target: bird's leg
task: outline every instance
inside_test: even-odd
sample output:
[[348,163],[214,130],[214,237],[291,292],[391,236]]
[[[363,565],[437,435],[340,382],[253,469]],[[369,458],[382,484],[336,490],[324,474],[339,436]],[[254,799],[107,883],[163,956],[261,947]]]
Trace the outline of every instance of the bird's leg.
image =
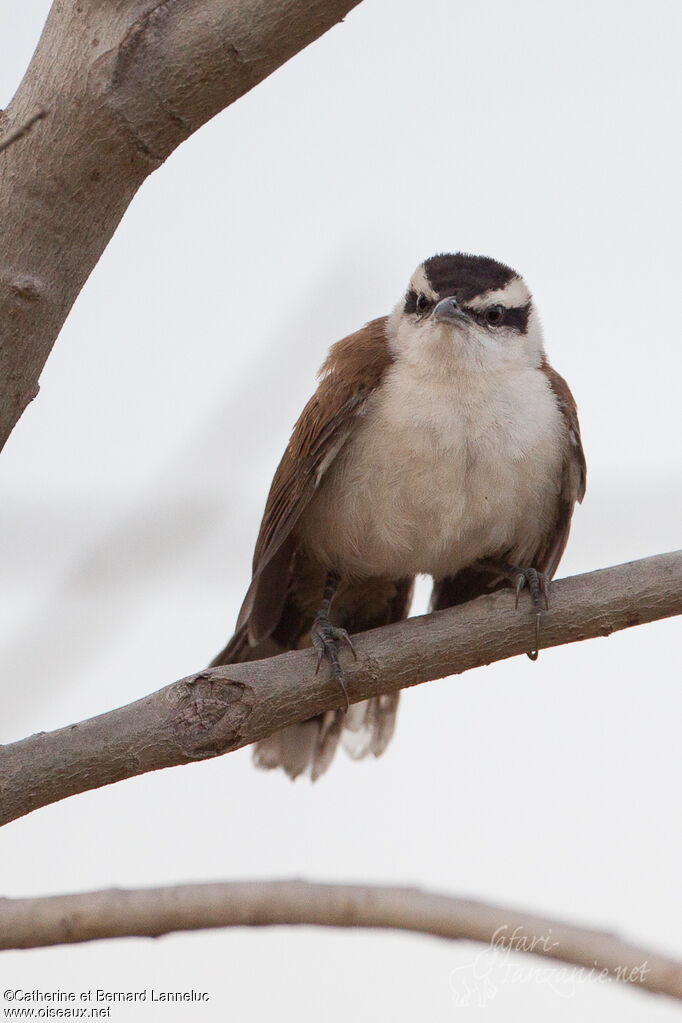
[[549,596],[550,580],[546,573],[539,571],[532,567],[524,569],[512,565],[507,562],[493,559],[482,559],[476,563],[476,567],[486,571],[493,571],[502,576],[515,585],[516,599],[516,608],[518,609],[520,591],[526,586],[529,590],[535,614],[535,649],[526,653],[533,662],[538,659],[539,649],[541,618],[543,611],[549,609]]
[[326,577],[322,602],[311,628],[311,638],[318,655],[316,671],[316,675],[324,658],[329,662],[332,674],[340,686],[344,697],[346,709],[350,706],[345,683],[345,676],[339,660],[339,642],[348,645],[357,661],[357,655],[347,630],[332,625],[329,616],[332,602],[339,584],[339,577],[333,573],[329,572]]

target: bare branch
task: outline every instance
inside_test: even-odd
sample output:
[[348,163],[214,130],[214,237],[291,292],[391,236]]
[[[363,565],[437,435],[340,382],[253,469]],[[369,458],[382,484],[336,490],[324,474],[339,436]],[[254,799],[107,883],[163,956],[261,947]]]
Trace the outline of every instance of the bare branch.
[[47,115],[47,111],[41,108],[23,124],[4,138],[0,140],[0,152],[8,148],[14,143],[26,136],[37,121],[44,119]]
[[299,880],[200,884],[136,890],[110,890],[42,898],[0,900],[0,949],[30,948],[126,936],[157,936],[173,932],[232,926],[303,925],[400,929],[451,939],[481,942],[498,951],[527,952],[584,968],[588,977],[608,976],[647,990],[682,1000],[682,964],[652,951],[622,942],[615,934],[583,928],[504,907],[409,888],[307,883]]
[[[252,743],[283,727],[339,706],[339,688],[322,672],[315,676],[315,654],[303,649],[260,661],[204,670],[126,706],[51,733],[40,733],[0,749],[0,825],[65,797],[155,770],[220,755]],[[515,613],[513,595],[508,591],[480,598],[459,607],[402,622],[357,636],[358,661],[347,664],[347,685],[351,703],[524,653],[533,643],[534,617],[522,607]],[[682,554],[682,550],[554,582],[550,608],[544,619],[540,646],[550,647],[583,640],[682,613]]]
[[37,395],[39,375],[70,309],[141,183],[192,133],[344,17],[360,0],[172,0],[126,0],[125,4],[84,2],[54,4],[25,77],[2,119],[3,125],[21,126],[40,102],[52,111],[42,131],[30,134],[21,146],[9,147],[0,163],[0,450],[27,404]]

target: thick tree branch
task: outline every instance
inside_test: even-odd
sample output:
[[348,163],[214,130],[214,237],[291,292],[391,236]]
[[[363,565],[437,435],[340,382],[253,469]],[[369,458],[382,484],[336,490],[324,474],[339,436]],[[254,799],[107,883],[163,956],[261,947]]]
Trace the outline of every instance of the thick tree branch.
[[158,936],[172,932],[234,926],[304,925],[401,929],[450,939],[482,942],[499,953],[525,952],[579,966],[590,977],[608,977],[682,1000],[682,964],[643,948],[624,943],[612,933],[596,931],[498,906],[409,888],[310,883],[292,880],[201,884],[137,890],[113,890],[31,899],[0,899],[0,949],[30,948],[126,936]]
[[116,4],[83,0],[53,5],[31,64],[14,98],[0,121],[3,135],[22,126],[38,107],[49,107],[51,114],[42,129],[6,151],[0,164],[0,450],[28,402],[37,394],[39,375],[69,311],[141,183],[189,135],[344,17],[360,0],[130,0]]
[[[260,661],[209,669],[188,677],[127,706],[50,733],[40,733],[0,749],[0,825],[63,798],[147,772],[220,755],[249,744],[285,726],[339,706],[339,689],[322,670],[316,677],[314,653],[305,649]],[[515,612],[513,595],[506,590],[456,608],[412,619],[357,636],[358,661],[347,665],[347,685],[351,703],[524,653],[533,643],[534,620],[523,598],[519,610]],[[678,551],[554,582],[550,610],[544,617],[540,647],[550,647],[594,637],[682,613],[682,553]]]
[[18,127],[9,134],[0,139],[0,153],[26,136],[34,125],[40,120],[44,119],[47,115],[47,111],[41,108],[23,124]]

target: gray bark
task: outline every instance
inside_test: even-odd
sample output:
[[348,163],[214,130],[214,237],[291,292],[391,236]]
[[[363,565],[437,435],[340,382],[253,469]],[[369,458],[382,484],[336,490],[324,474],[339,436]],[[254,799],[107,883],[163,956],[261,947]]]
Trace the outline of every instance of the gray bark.
[[[316,654],[303,649],[260,661],[203,670],[124,707],[50,733],[40,733],[0,749],[0,825],[65,797],[150,771],[220,755],[254,742],[288,725],[342,705],[339,690],[323,669],[315,676]],[[399,623],[357,636],[358,661],[347,663],[347,686],[351,703],[524,653],[534,645],[534,618],[525,593],[516,612],[512,592],[502,591],[455,608]],[[540,647],[549,647],[582,640],[682,613],[682,550],[558,581],[552,585],[550,610],[544,615]]]
[[188,136],[344,17],[360,0],[116,0],[71,0],[53,5],[30,66],[0,124],[5,138],[44,107],[49,114],[29,135],[5,150],[0,161],[0,450],[26,406],[37,393],[40,373],[69,311],[140,185]]
[[172,932],[231,926],[306,925],[341,927],[385,928],[417,932],[443,938],[480,942],[504,955],[508,951],[525,952],[584,968],[583,976],[612,978],[648,991],[682,999],[682,964],[651,950],[625,943],[612,933],[583,928],[565,922],[531,915],[520,910],[408,888],[311,883],[292,880],[198,884],[136,890],[112,890],[30,899],[0,899],[0,949],[29,948],[126,936],[157,936]]

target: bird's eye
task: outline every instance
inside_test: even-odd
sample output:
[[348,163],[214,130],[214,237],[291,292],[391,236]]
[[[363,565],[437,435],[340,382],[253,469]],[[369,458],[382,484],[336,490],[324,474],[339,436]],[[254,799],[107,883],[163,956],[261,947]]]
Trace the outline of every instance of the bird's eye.
[[490,307],[485,310],[485,319],[488,324],[495,327],[501,323],[505,312],[505,307],[499,304],[497,304]]
[[419,293],[416,300],[416,308],[418,313],[422,315],[428,310],[431,304],[430,302],[424,293]]

